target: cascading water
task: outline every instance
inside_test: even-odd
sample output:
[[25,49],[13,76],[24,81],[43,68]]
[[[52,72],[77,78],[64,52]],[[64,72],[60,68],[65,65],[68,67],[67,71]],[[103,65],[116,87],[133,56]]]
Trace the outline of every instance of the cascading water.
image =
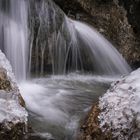
[[72,69],[74,71],[78,69],[81,69],[82,65],[80,53],[77,40],[76,32],[73,26],[75,25],[71,24],[68,24],[68,20],[66,20],[66,18],[64,14],[53,2],[49,0],[47,1],[41,0],[37,2],[33,0],[32,1],[30,7],[32,14],[33,12],[36,16],[34,17],[30,16],[30,21],[31,37],[30,54],[30,71],[34,71],[36,75],[41,75],[47,71],[48,73],[48,71],[54,74],[63,74]]
[[[51,1],[49,0],[46,2],[43,0],[37,2],[33,1],[30,7],[34,12],[36,16],[35,17],[31,17],[30,21],[30,25],[32,37],[30,53],[30,71],[36,72],[36,75],[42,75],[46,72],[52,71],[53,74],[65,74],[70,72],[79,71],[83,72],[89,70],[97,74],[108,75],[116,75],[127,74],[130,72],[130,68],[123,58],[110,42],[108,41],[94,29],[87,25],[83,23],[72,20],[65,16],[63,12]],[[35,32],[37,32],[35,37]]]
[[[102,36],[98,33],[94,29],[83,23],[78,22],[70,19],[65,16],[61,11],[53,2],[49,0],[46,3],[44,0],[38,1],[31,0],[34,2],[30,4],[30,10],[34,9],[34,12],[29,14],[30,16],[30,33],[31,31],[30,40],[30,54],[28,60],[28,52],[29,48],[28,39],[28,21],[27,23],[28,16],[28,11],[27,6],[25,0],[15,0],[11,1],[7,0],[6,1],[2,0],[0,3],[1,10],[0,17],[0,32],[1,36],[0,38],[1,48],[4,52],[11,63],[15,74],[18,79],[22,80],[26,78],[27,66],[29,61],[29,71],[35,71],[37,75],[43,75],[49,66],[53,74],[64,74],[69,72],[73,72],[79,70],[84,71],[88,65],[90,70],[95,72],[98,74],[111,75],[122,74],[126,74],[130,71],[130,67],[128,65],[116,49]],[[33,18],[32,16],[35,12],[36,14]],[[87,60],[86,62],[85,57]]]
[[26,4],[27,3],[23,0],[1,0],[0,3],[0,47],[4,53],[5,53],[11,64],[13,68],[13,70],[18,81],[24,80],[26,79],[28,52],[27,53],[28,43],[28,28],[27,30],[28,24],[27,20],[28,14],[28,10]]
[[122,56],[109,41],[108,41],[100,34],[93,28],[83,23],[75,21],[71,21],[74,25],[76,31],[77,31],[80,42],[78,45],[81,47],[82,46],[83,48],[88,54],[94,68],[94,70],[97,74],[114,75],[119,75],[128,74],[131,70],[130,66],[127,63]]
[[[128,74],[131,70],[128,65],[116,49],[101,35],[94,29],[83,23],[70,19],[54,4],[52,0],[30,0],[28,4],[26,0],[0,0],[0,47],[10,61],[17,79],[20,84],[21,93],[25,100],[30,114],[29,118],[33,127],[34,132],[33,137],[37,135],[38,136],[46,139],[67,140],[75,140],[75,133],[79,122],[89,109],[92,104],[97,101],[98,97],[104,93],[113,77],[119,75]],[[37,76],[45,76],[42,78],[30,79],[30,81],[20,82],[26,79],[27,71]],[[56,74],[52,76],[45,77],[46,73]],[[89,74],[85,73],[90,71],[90,75]]]

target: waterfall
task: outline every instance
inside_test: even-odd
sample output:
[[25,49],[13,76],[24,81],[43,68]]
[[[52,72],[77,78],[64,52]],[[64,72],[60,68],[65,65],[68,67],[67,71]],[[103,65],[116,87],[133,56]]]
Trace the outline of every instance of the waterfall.
[[32,0],[30,7],[35,16],[30,16],[30,24],[31,34],[32,40],[31,38],[30,55],[30,71],[36,74],[36,76],[46,74],[44,73],[57,74],[66,74],[72,72],[78,71],[83,72],[91,72],[96,74],[107,75],[117,75],[128,74],[131,70],[127,63],[124,59],[109,41],[108,41],[99,33],[94,29],[88,25],[84,23],[78,22],[68,18],[51,0],[46,1],[42,0],[38,1]]
[[80,55],[79,50],[76,33],[73,24],[69,24],[67,23],[68,21],[64,13],[50,0],[45,1],[43,0],[38,1],[32,0],[30,6],[31,11],[31,15],[33,14],[36,16],[30,16],[29,25],[31,31],[30,56],[30,60],[29,67],[30,71],[35,73],[37,76],[43,74],[47,71],[48,73],[48,71],[53,74],[64,74],[72,70],[74,71],[82,68]]
[[79,46],[83,46],[84,47],[83,49],[87,52],[90,59],[94,68],[94,70],[96,73],[109,75],[124,74],[128,74],[131,70],[130,66],[127,63],[122,56],[109,41],[104,38],[101,34],[97,32],[94,28],[87,25],[83,23],[75,21],[72,21],[77,32],[80,40],[80,42]]
[[1,50],[5,53],[11,64],[17,80],[25,80],[27,71],[28,51],[27,53],[28,43],[28,28],[27,30],[28,22],[27,23],[28,10],[26,4],[27,3],[23,0],[1,0],[0,3],[0,46]]
[[70,19],[64,14],[60,8],[56,6],[52,0],[39,0],[41,1],[34,0],[30,0],[27,4],[27,0],[1,0],[0,3],[0,49],[5,53],[11,64],[16,77],[20,81],[21,79],[25,81],[28,70],[36,76],[41,76],[47,73],[52,74],[66,74],[72,72],[78,71],[83,72],[91,72],[96,74],[107,75],[118,75],[127,74],[131,70],[127,63],[119,53],[113,46],[109,41],[108,41],[94,29],[87,25],[83,23]]

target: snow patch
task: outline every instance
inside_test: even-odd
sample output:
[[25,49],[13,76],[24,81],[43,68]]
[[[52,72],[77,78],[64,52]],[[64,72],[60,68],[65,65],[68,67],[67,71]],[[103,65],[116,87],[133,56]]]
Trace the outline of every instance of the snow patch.
[[104,96],[100,98],[99,105],[102,111],[100,115],[99,114],[100,126],[104,132],[109,131],[111,131],[113,134],[114,138],[116,138],[120,140],[127,140],[129,139],[134,140],[138,140],[140,137],[140,69],[137,69],[137,70],[133,72],[129,75],[125,77],[124,77],[120,80],[117,81],[112,84],[110,89],[108,90]]

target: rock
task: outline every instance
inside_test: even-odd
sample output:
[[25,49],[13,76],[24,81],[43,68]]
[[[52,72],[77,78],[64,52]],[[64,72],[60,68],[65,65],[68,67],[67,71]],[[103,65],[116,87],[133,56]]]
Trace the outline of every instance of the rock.
[[140,0],[119,0],[119,5],[121,5],[126,9],[127,13],[128,20],[130,24],[131,24],[133,29],[135,33],[139,35],[140,33],[140,13],[139,15],[140,11],[140,7],[139,9],[140,4]]
[[[99,106],[102,111],[99,116],[100,124],[100,126],[104,132],[111,131],[113,135],[113,138],[118,139],[124,140],[128,139],[133,140],[139,139],[140,135],[140,118],[140,108],[139,110],[140,96],[139,92],[140,90],[140,69],[137,69],[137,70],[133,72],[129,75],[123,78],[112,84],[110,88],[102,98],[100,98]],[[108,127],[108,128],[106,127],[107,125]]]
[[95,104],[90,111],[86,119],[85,120],[85,121],[80,128],[80,131],[78,135],[78,140],[110,140],[112,139],[112,135],[111,132],[105,133],[101,130],[100,125],[100,123],[98,117],[101,111],[98,105],[99,104]]
[[27,132],[27,118],[28,114],[25,108],[25,103],[20,93],[15,80],[14,76],[12,72],[12,69],[9,63],[4,54],[0,51],[0,140],[23,140],[25,135]]
[[140,101],[140,69],[137,69],[137,70],[133,72],[129,75],[125,77],[124,77],[117,81],[113,83],[112,83],[110,88],[100,99],[98,103],[99,104],[94,105],[89,114],[83,125],[81,127],[79,136],[80,136],[79,140],[138,140],[140,137],[140,107],[139,109]]
[[25,136],[24,138],[25,133],[27,133],[26,127],[24,123],[19,123],[15,124],[11,122],[9,122],[5,125],[6,124],[0,124],[0,139],[3,140],[25,140]]

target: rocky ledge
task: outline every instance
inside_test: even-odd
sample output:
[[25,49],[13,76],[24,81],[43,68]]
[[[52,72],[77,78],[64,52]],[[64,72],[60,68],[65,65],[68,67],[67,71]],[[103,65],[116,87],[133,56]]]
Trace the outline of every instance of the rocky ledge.
[[23,99],[20,93],[15,80],[14,76],[12,72],[12,69],[9,63],[4,54],[0,51],[0,140],[22,140],[27,131],[27,118],[28,114],[26,110],[25,109],[25,104]]
[[127,76],[113,83],[110,88],[100,99],[98,103],[99,104],[94,105],[84,123],[81,127],[79,136],[79,140],[138,140],[140,137],[140,107],[139,109],[140,101],[140,69],[138,69]]

